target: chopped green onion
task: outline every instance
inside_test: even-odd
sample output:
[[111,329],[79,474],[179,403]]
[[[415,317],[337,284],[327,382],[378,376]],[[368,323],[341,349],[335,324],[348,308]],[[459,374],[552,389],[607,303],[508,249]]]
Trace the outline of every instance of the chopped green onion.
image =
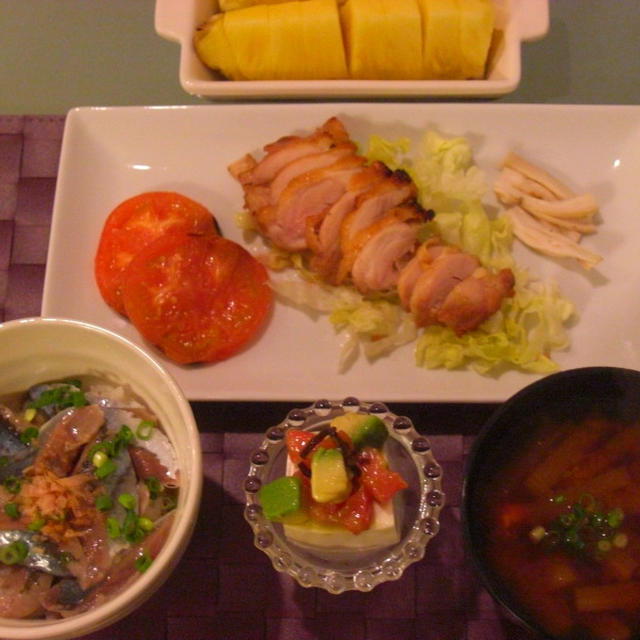
[[92,459],[92,463],[94,467],[99,468],[105,463],[109,460],[109,456],[102,450],[98,450],[93,454]]
[[138,525],[143,531],[148,532],[150,531],[154,528],[154,524],[152,520],[146,517],[142,517],[138,518]]
[[23,417],[25,421],[30,422],[34,419],[37,414],[37,410],[35,408],[31,407],[24,410]]
[[12,565],[20,562],[25,559],[28,554],[28,545],[23,541],[17,540],[1,547],[0,548],[0,562],[7,565]]
[[79,391],[74,391],[69,394],[69,399],[73,407],[79,407],[83,406],[87,404],[86,398],[83,392]]
[[95,503],[96,508],[100,511],[106,511],[110,510],[113,505],[113,502],[109,495],[101,494],[96,498]]
[[76,387],[75,380],[73,385],[63,384],[47,390],[43,391],[37,399],[27,404],[27,409],[37,409],[51,405],[59,410],[69,407],[78,407],[85,406],[87,402],[85,394]]
[[20,517],[20,513],[17,504],[13,502],[9,502],[4,505],[5,514],[9,517],[13,519],[17,519]]
[[532,541],[536,543],[541,541],[546,535],[546,529],[542,526],[535,526],[529,533],[529,537]]
[[139,519],[133,511],[127,511],[122,528],[122,536],[127,542],[134,543],[140,542],[145,536],[146,532],[139,527]]
[[34,426],[30,426],[25,429],[20,435],[20,441],[24,444],[29,444],[33,439],[37,438],[39,434],[39,430]]
[[107,535],[112,539],[118,538],[120,535],[120,526],[117,520],[111,516],[106,519],[106,525]]
[[117,499],[119,504],[128,510],[133,510],[135,506],[135,498],[131,494],[127,493],[121,493]]
[[116,455],[126,447],[134,439],[134,435],[131,429],[126,425],[122,425],[120,429],[115,436],[114,441],[115,453]]
[[99,479],[103,479],[109,475],[116,470],[116,464],[111,459],[107,459],[100,467],[96,468],[94,472],[95,476]]
[[142,440],[147,440],[151,437],[153,430],[155,426],[153,422],[149,420],[142,420],[138,426],[136,432],[136,437]]
[[36,516],[26,527],[31,531],[39,531],[46,523],[45,519],[40,515]]
[[9,493],[16,494],[20,491],[21,483],[20,479],[14,476],[9,476],[4,480],[3,485],[4,487]]
[[155,476],[151,476],[143,480],[149,492],[149,495],[152,500],[157,498],[163,488],[159,480]]
[[611,528],[615,528],[619,527],[624,519],[624,514],[621,508],[615,508],[610,511],[607,515],[607,522]]
[[[590,494],[586,493],[581,495],[575,503],[568,503],[562,509],[562,513],[546,527],[546,535],[539,541],[533,533],[538,527],[530,532],[529,536],[533,542],[540,542],[551,548],[560,546],[571,552],[587,558],[598,559],[601,554],[607,552],[614,546],[624,547],[628,542],[626,534],[618,530],[624,519],[624,512],[619,508],[613,508],[607,512],[599,502]],[[552,501],[560,503],[557,495]]]
[[152,562],[152,558],[147,553],[143,551],[134,561],[134,566],[139,572],[143,573],[148,569]]
[[97,453],[103,453],[108,456],[112,453],[111,448],[111,442],[108,440],[100,442],[93,445],[89,450],[88,456],[91,460]]

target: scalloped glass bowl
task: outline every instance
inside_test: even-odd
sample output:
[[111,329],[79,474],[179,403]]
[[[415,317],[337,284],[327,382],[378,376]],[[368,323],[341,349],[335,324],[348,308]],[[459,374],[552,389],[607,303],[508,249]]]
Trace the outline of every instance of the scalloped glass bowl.
[[[382,402],[361,402],[352,396],[340,401],[319,400],[304,408],[292,409],[281,423],[268,429],[259,448],[252,453],[249,471],[244,484],[246,502],[244,516],[253,530],[255,546],[269,556],[275,569],[289,574],[303,587],[319,587],[336,594],[352,590],[368,592],[381,583],[400,578],[407,567],[423,558],[427,544],[439,531],[439,514],[444,504],[445,498],[442,488],[442,470],[433,455],[428,439],[418,433],[409,418],[395,415]],[[390,433],[384,450],[390,467],[401,474],[409,486],[401,492],[396,507],[396,517],[399,521],[400,539],[395,545],[368,551],[313,549],[299,545],[285,537],[282,525],[268,520],[263,516],[257,495],[261,486],[285,474],[286,456],[284,437],[288,428],[316,431],[340,414],[358,412],[376,415],[383,421]]]

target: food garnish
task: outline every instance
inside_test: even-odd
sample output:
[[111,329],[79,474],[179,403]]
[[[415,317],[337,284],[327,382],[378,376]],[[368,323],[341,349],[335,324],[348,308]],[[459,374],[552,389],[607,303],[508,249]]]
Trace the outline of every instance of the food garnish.
[[494,184],[494,191],[499,201],[509,207],[504,213],[511,223],[514,233],[523,243],[540,252],[551,256],[573,258],[588,271],[602,260],[601,256],[579,244],[583,235],[593,233],[597,230],[592,218],[598,211],[597,203],[592,193],[576,195],[567,187],[547,172],[513,152],[509,152],[502,161],[502,168]]

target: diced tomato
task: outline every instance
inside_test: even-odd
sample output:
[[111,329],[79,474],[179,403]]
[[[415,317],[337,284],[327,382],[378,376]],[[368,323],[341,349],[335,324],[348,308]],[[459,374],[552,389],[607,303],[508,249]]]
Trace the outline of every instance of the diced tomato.
[[373,511],[373,501],[371,493],[366,485],[362,482],[358,487],[347,499],[341,506],[338,513],[339,522],[352,533],[357,534],[370,528]]
[[159,347],[170,359],[182,364],[222,360],[232,355],[252,338],[263,323],[271,306],[272,292],[265,267],[238,244],[213,233],[202,235],[174,232],[160,237],[139,252],[129,266],[123,289],[123,300],[127,315],[143,337]]
[[106,303],[121,314],[125,314],[122,292],[125,275],[132,260],[140,250],[162,235],[176,231],[195,233],[216,233],[217,225],[213,216],[204,206],[180,194],[172,192],[145,192],[132,197],[124,201],[112,210],[104,224],[94,262],[94,273],[99,290]]
[[293,429],[289,428],[285,434],[285,444],[289,457],[294,464],[298,464],[301,460],[300,453],[308,443],[314,436],[313,432]]
[[310,497],[309,508],[309,516],[314,521],[321,524],[332,524],[336,525],[341,523],[340,516],[339,518],[340,509],[343,503],[318,503]]
[[[303,450],[316,434],[316,432],[310,431],[292,429],[288,429],[285,434],[285,445],[290,458],[294,464],[298,464],[302,459],[300,454]],[[328,436],[313,448],[312,452],[317,448],[323,448],[327,449],[334,448],[338,446],[334,439]],[[339,431],[338,435],[340,438],[342,433],[347,439],[348,436]],[[308,459],[310,455],[305,456]],[[349,439],[348,444],[351,444]]]
[[385,504],[397,491],[407,488],[407,484],[400,474],[389,469],[382,454],[378,449],[371,447],[366,447],[359,453],[357,458],[359,466],[361,470],[361,481],[369,490],[376,501],[381,504]]

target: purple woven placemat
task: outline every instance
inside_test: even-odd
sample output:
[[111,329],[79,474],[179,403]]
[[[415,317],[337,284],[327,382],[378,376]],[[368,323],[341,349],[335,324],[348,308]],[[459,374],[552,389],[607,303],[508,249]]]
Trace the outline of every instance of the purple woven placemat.
[[[441,532],[429,546],[424,561],[411,566],[400,580],[379,586],[370,593],[348,593],[336,596],[317,589],[304,589],[287,576],[274,571],[265,555],[253,547],[251,530],[242,517],[242,487],[251,451],[262,441],[261,433],[225,432],[225,424],[215,423],[215,412],[200,412],[199,423],[204,460],[204,485],[202,506],[194,537],[178,567],[162,588],[140,609],[115,625],[84,638],[88,640],[271,640],[530,640],[530,635],[501,616],[488,594],[480,587],[465,554],[460,527],[460,495],[464,458],[473,436],[441,435],[430,437],[435,456],[443,467],[447,505],[441,513]],[[55,186],[64,122],[64,116],[0,116],[0,321],[39,315]],[[430,424],[420,426],[423,433],[430,433]],[[238,407],[238,421],[242,421],[242,406]]]

